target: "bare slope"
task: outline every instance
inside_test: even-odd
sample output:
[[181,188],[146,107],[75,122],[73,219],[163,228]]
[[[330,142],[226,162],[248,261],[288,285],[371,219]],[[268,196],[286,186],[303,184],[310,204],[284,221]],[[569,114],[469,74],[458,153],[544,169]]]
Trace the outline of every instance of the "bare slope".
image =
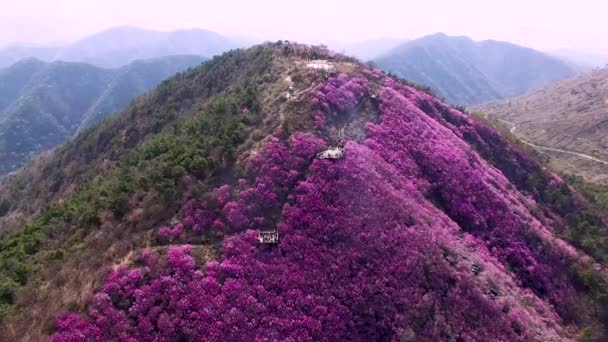
[[523,96],[502,101],[485,104],[471,109],[487,115],[491,119],[500,120],[517,136],[536,146],[540,150],[550,155],[554,166],[561,171],[582,176],[589,181],[600,183],[608,183],[608,69],[603,69],[553,84],[545,88]]

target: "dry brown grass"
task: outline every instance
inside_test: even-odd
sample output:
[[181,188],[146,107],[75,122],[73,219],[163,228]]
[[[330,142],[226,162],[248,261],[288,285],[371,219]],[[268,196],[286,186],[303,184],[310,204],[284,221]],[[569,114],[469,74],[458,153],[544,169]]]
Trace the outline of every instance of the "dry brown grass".
[[[588,155],[608,162],[608,68],[556,83],[546,88],[532,92],[523,96],[478,106],[471,110],[485,114],[492,120],[501,119],[514,123],[517,127],[515,135],[540,146],[556,148]],[[608,165],[579,157],[571,154],[555,152],[545,152],[551,156],[551,165],[560,171],[581,176],[591,182],[608,184]]]

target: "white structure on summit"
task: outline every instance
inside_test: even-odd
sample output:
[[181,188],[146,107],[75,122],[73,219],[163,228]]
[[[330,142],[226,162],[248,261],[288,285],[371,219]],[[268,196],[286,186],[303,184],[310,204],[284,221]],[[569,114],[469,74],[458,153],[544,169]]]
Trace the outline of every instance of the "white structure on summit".
[[344,155],[344,148],[340,146],[336,147],[333,147],[321,152],[316,155],[320,159],[330,159],[334,160],[339,159]]
[[279,242],[279,235],[278,231],[274,230],[270,231],[259,231],[258,238],[259,242],[262,244],[278,244]]
[[309,63],[308,63],[307,67],[310,68],[319,70],[323,70],[328,71],[334,68],[334,66],[327,61],[325,60],[314,60]]

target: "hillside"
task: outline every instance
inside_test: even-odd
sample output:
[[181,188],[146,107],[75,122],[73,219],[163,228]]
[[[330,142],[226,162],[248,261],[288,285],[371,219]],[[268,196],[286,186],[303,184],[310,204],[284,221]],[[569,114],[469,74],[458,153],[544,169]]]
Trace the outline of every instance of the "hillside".
[[556,83],[527,95],[472,108],[473,111],[479,112],[493,120],[497,120],[514,134],[535,145],[544,153],[550,156],[552,164],[558,170],[583,177],[588,181],[597,183],[608,184],[608,69],[603,69]]
[[[201,340],[220,341],[267,340],[447,340],[572,341],[582,338],[601,339],[607,311],[605,265],[608,252],[603,244],[594,250],[573,233],[595,234],[594,239],[606,239],[605,212],[493,130],[408,83],[321,48],[280,42],[227,53],[165,82],[114,117],[81,133],[72,141],[0,183],[3,237],[0,241],[0,307],[3,314],[0,333],[11,340],[39,340],[51,334],[54,341],[93,340]],[[259,243],[258,232],[278,233],[278,245]]]
[[120,109],[130,102],[133,98],[154,87],[163,80],[177,73],[202,63],[207,58],[191,55],[184,55],[142,60],[139,60],[117,70],[113,78],[104,91],[86,113],[78,129],[78,132],[90,127],[101,120],[108,114]]
[[36,60],[26,60],[0,71],[0,175],[15,170],[40,153],[63,143],[76,133],[98,122],[108,115],[125,106],[135,97],[154,87],[164,79],[186,69],[202,62],[204,58],[195,56],[173,56],[152,60],[138,61],[119,69],[103,69],[86,64],[61,62],[47,63]]
[[105,68],[119,68],[137,60],[157,58],[178,55],[193,55],[211,57],[237,47],[242,47],[244,43],[212,32],[200,29],[178,30],[169,32],[150,30],[132,27],[114,27],[84,38],[72,44],[55,48],[44,48],[8,47],[0,49],[0,68],[9,66],[23,59],[34,58],[47,62],[60,61],[85,63]]
[[500,41],[486,41],[476,42],[466,37],[452,37],[440,33],[404,43],[373,61],[382,69],[420,84],[428,86],[450,103],[460,105],[470,105],[520,95],[532,89],[546,85],[554,81],[573,76],[577,70],[565,62],[535,50]]

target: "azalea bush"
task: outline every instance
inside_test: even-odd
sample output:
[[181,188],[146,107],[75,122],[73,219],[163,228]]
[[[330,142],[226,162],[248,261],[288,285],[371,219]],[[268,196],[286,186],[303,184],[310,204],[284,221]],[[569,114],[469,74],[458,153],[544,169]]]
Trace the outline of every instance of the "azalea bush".
[[502,175],[489,172],[493,169],[464,143],[459,136],[460,130],[455,128],[471,125],[472,119],[447,107],[425,94],[418,94],[415,90],[402,87],[390,87],[394,83],[389,80],[388,85],[380,93],[380,108],[382,121],[379,125],[369,124],[369,144],[388,160],[398,162],[404,175],[415,179],[422,184],[429,197],[440,207],[464,230],[487,241],[487,247],[517,275],[524,286],[531,288],[539,295],[549,297],[554,304],[563,307],[574,292],[569,279],[562,271],[566,266],[561,262],[563,255],[551,246],[542,242],[538,231],[529,227],[534,218],[529,214],[514,212],[512,204],[508,202],[509,192],[507,180]]
[[194,199],[186,202],[181,209],[184,217],[184,224],[178,223],[171,229],[163,227],[157,231],[158,238],[166,242],[185,226],[197,233],[208,231],[227,233],[242,231],[248,229],[273,229],[280,216],[283,204],[287,202],[290,193],[299,181],[303,179],[303,173],[312,162],[315,155],[325,147],[324,141],[309,134],[296,134],[286,142],[275,136],[269,137],[260,153],[252,157],[248,164],[247,173],[248,179],[243,178],[239,179],[235,187],[224,185],[216,189],[212,200],[202,201]]
[[205,272],[198,271],[187,247],[173,247],[168,254],[166,268],[151,264],[136,270],[120,268],[112,274],[101,292],[94,297],[89,313],[91,319],[87,321],[68,315],[61,318],[58,324],[60,332],[54,336],[56,341],[69,340],[77,336],[106,340],[149,340],[161,336],[161,340],[191,339],[220,341],[293,338],[297,340],[375,340],[401,336],[416,336],[432,339],[455,337],[525,340],[526,334],[511,327],[511,318],[500,314],[500,308],[471,284],[469,275],[455,272],[444,259],[438,244],[441,239],[430,232],[442,227],[425,223],[422,217],[437,210],[431,205],[417,212],[419,198],[410,198],[415,186],[404,178],[400,190],[385,180],[399,181],[397,172],[364,146],[352,144],[347,147],[347,159],[341,164],[317,160],[310,168],[311,176],[297,186],[293,203],[285,205],[282,212],[283,221],[277,226],[283,237],[277,249],[259,248],[256,230],[247,230],[225,240],[223,261],[206,263]]

